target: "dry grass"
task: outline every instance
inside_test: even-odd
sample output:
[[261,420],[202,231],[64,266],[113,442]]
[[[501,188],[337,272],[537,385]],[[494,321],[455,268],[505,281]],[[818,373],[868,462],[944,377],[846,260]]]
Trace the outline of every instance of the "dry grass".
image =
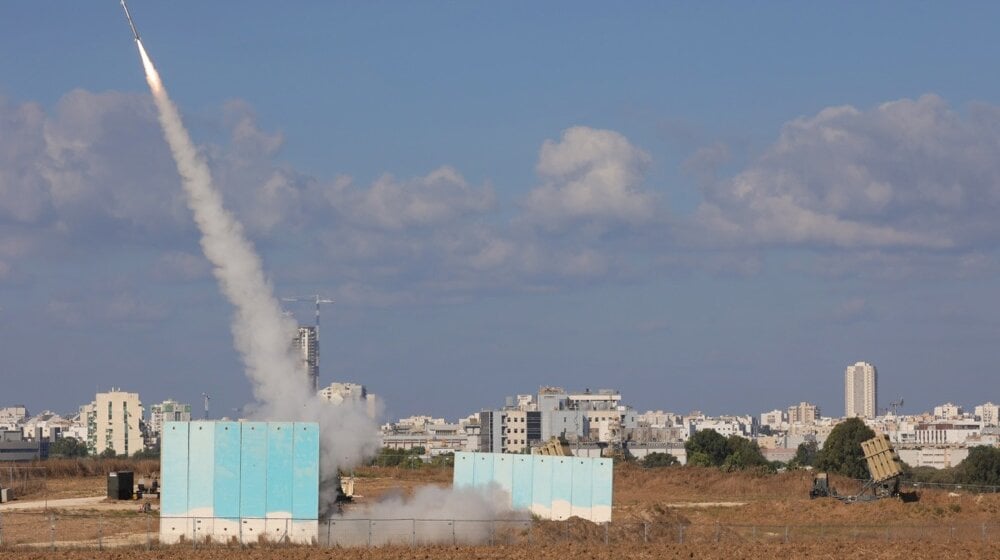
[[63,478],[104,476],[113,471],[131,471],[135,473],[136,478],[152,475],[159,472],[159,459],[79,458],[58,458],[33,462],[27,466],[41,468],[48,478]]

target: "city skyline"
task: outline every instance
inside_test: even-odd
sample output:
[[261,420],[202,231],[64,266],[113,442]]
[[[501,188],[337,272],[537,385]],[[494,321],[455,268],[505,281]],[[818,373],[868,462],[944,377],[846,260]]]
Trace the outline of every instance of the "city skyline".
[[[1000,7],[988,5],[958,11],[945,6],[673,6],[638,4],[627,10],[594,4],[435,7],[314,4],[295,10],[256,1],[232,5],[183,2],[129,6],[222,192],[225,205],[243,222],[277,294],[323,294],[336,302],[324,314],[320,387],[334,381],[361,383],[384,398],[390,417],[436,410],[451,415],[495,405],[496,396],[546,385],[618,387],[639,408],[755,413],[807,401],[830,413],[843,409],[844,367],[861,359],[878,365],[882,403],[905,398],[907,411],[953,401],[973,407],[981,394],[995,394],[1000,302],[992,295],[999,272],[1000,78],[981,70],[1000,54],[989,27]],[[111,387],[196,404],[206,392],[221,415],[254,400],[229,330],[233,314],[204,259],[118,5],[63,3],[46,12],[25,1],[0,6],[0,49],[26,55],[0,59],[0,380],[9,399],[35,409],[73,410],[87,394]],[[299,325],[312,323],[305,309],[294,308]]]

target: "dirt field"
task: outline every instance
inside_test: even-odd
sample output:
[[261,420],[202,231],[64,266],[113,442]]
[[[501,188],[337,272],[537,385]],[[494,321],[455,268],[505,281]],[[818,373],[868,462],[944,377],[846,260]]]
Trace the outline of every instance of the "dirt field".
[[[530,531],[498,542],[518,542],[518,546],[323,549],[291,547],[239,550],[220,548],[123,549],[98,551],[41,551],[50,542],[48,514],[3,515],[4,531],[10,537],[25,535],[35,548],[2,551],[1,557],[12,560],[49,557],[80,558],[164,558],[176,556],[212,559],[243,557],[264,559],[335,558],[381,559],[402,558],[576,558],[580,560],[608,558],[905,558],[1000,558],[1000,495],[953,494],[942,490],[921,490],[919,503],[906,503],[896,500],[849,504],[830,499],[809,500],[811,473],[801,471],[770,475],[724,473],[716,469],[689,468],[643,469],[632,465],[615,466],[613,523],[608,530],[581,520],[536,523]],[[157,518],[126,511],[115,513],[88,506],[79,510],[55,510],[57,532],[51,538],[57,545],[96,545],[99,534],[105,547],[126,544],[144,546],[150,527],[154,546]],[[425,484],[450,485],[452,470],[445,468],[407,469],[367,468],[356,471],[357,504],[374,501],[389,493],[408,493]],[[103,476],[56,476],[46,481],[49,499],[101,495],[106,490]],[[857,482],[834,479],[833,484],[844,493],[854,491]]]
[[907,544],[889,543],[860,544],[852,543],[831,543],[819,545],[739,545],[663,545],[622,548],[566,543],[525,547],[441,547],[358,549],[325,549],[290,547],[262,549],[208,548],[195,550],[167,548],[151,551],[124,549],[97,553],[93,551],[20,551],[5,552],[5,558],[12,560],[34,560],[46,558],[59,558],[67,560],[89,560],[97,557],[110,560],[164,560],[170,558],[195,558],[201,560],[308,560],[319,559],[372,560],[466,560],[470,559],[579,560],[618,560],[625,559],[646,560],[679,559],[720,560],[790,558],[908,560],[930,558],[945,560],[1000,558],[1000,550],[984,544],[912,543]]

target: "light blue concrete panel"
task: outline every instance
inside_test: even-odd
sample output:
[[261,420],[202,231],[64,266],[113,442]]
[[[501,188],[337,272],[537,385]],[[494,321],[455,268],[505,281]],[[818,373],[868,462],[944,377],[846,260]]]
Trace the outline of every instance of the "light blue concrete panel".
[[266,469],[267,461],[267,424],[263,422],[243,422],[241,432],[241,464],[240,487],[240,515],[244,518],[264,518],[266,510],[266,495],[265,491],[267,479]]
[[493,482],[493,454],[489,453],[478,453],[473,457],[475,458],[474,471],[474,487],[483,487],[487,486]]
[[498,453],[493,455],[493,480],[508,496],[512,496],[513,476],[513,465],[516,455],[508,454]]
[[162,492],[160,500],[161,504],[160,517],[181,517],[187,515],[188,503],[188,452],[189,424],[185,422],[166,422],[163,428],[161,446],[161,473]]
[[236,422],[215,422],[214,446],[215,466],[213,494],[214,500],[214,515],[218,517],[235,519],[239,517],[240,507],[240,473],[241,455],[240,424]]
[[214,422],[197,421],[190,423],[189,443],[188,511],[191,517],[214,517],[214,487],[215,465],[214,440]]
[[511,494],[512,496],[512,505],[514,509],[527,510],[531,508],[532,500],[532,485],[533,481],[532,472],[532,467],[533,461],[531,456],[521,455],[514,456],[512,478],[513,478]]
[[567,519],[571,514],[573,457],[553,457],[552,488],[552,514],[554,519]]
[[293,461],[293,422],[268,422],[268,436],[266,498],[266,517],[289,517],[292,511]]
[[586,519],[591,519],[592,493],[592,466],[595,459],[583,458],[574,458],[572,462],[572,497],[571,501],[572,509],[572,515]]
[[534,455],[532,459],[532,512],[547,519],[551,513],[552,497],[552,487],[553,457]]
[[319,431],[318,424],[314,423],[296,422],[294,426],[294,434],[293,439],[294,453],[293,460],[294,468],[292,494],[292,519],[316,519],[318,515],[319,457]]
[[470,487],[474,486],[474,472],[475,458],[476,454],[465,452],[457,452],[454,457],[453,480],[453,486],[457,488]]
[[613,469],[612,460],[608,459],[595,459],[593,464],[592,481],[592,505],[594,512],[595,521],[599,522],[610,521],[613,493]]

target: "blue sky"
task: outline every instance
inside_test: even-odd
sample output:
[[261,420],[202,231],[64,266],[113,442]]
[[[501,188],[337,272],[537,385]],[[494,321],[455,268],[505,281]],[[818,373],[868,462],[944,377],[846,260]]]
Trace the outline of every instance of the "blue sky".
[[[247,226],[279,295],[320,292],[339,300],[325,311],[322,380],[357,380],[385,397],[390,416],[424,413],[456,417],[544,385],[620,388],[637,408],[754,413],[806,400],[841,415],[843,367],[863,359],[879,367],[882,405],[903,396],[913,412],[950,400],[969,406],[1000,397],[995,369],[1000,181],[1000,80],[991,69],[999,54],[992,27],[1000,8],[988,3],[629,4],[628,9],[598,3],[397,3],[135,2],[129,4],[146,45],[232,208]],[[168,397],[194,402],[207,391],[220,414],[241,406],[251,398],[229,331],[230,312],[204,262],[119,4],[7,2],[0,6],[0,402],[69,411],[111,385],[139,391],[147,405]],[[294,309],[307,322],[309,308]]]

